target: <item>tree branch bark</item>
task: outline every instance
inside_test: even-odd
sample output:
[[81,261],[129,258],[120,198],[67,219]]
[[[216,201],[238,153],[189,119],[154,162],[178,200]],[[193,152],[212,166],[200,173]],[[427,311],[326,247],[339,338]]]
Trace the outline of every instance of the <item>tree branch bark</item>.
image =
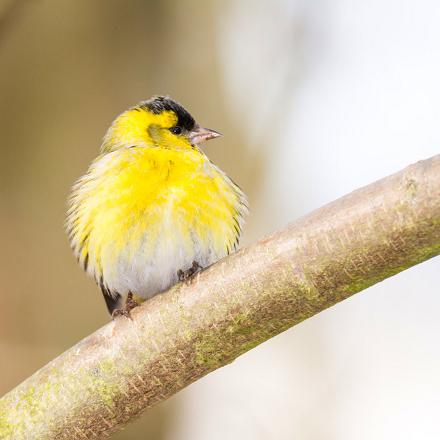
[[48,364],[0,400],[0,439],[87,439],[107,437],[148,408],[164,400],[208,373],[231,362],[237,357],[257,345],[307,318],[380,281],[440,253],[440,155],[411,166],[398,173],[367,186],[329,204],[292,224],[288,227],[221,261],[203,272],[189,285],[178,285],[166,292],[153,298],[132,312],[132,320],[122,317],[109,323]]

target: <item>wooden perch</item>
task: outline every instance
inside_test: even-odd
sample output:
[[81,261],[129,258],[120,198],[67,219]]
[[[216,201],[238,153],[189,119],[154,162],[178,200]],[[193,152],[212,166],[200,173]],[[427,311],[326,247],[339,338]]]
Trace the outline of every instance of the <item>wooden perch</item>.
[[0,439],[92,439],[106,437],[121,428],[147,408],[159,403],[208,373],[231,362],[238,356],[266,340],[363,289],[440,253],[440,155],[418,163],[329,204],[292,224],[287,228],[219,262],[202,273],[189,285],[178,285],[166,292],[153,298],[132,312],[132,320],[120,317],[106,325],[48,364],[0,400]]

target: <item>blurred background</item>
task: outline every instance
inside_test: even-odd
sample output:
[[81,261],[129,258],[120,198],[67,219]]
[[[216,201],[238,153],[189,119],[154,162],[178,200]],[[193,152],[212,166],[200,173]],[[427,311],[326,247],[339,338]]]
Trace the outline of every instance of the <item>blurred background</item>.
[[[73,258],[63,228],[67,197],[71,185],[97,154],[103,134],[115,116],[132,105],[155,94],[168,94],[183,103],[203,125],[219,130],[225,135],[205,148],[207,154],[249,194],[251,210],[242,244],[247,244],[343,194],[440,151],[440,3],[436,0],[314,0],[239,1],[53,0],[0,0],[0,280],[0,394],[4,393],[73,344],[110,320],[99,289],[86,277]],[[305,439],[309,440],[440,439],[440,343],[440,259],[436,259],[404,272],[324,312],[247,353],[231,365],[216,371],[152,410],[113,438],[141,440]]]

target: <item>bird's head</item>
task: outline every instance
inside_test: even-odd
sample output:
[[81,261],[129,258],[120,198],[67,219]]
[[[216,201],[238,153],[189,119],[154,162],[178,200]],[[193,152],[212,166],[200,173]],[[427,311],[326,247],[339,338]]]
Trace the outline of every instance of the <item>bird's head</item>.
[[204,141],[218,137],[221,133],[199,126],[185,108],[169,97],[157,96],[141,103],[118,116],[105,135],[101,150],[105,153],[134,146],[139,146],[180,149],[190,148]]

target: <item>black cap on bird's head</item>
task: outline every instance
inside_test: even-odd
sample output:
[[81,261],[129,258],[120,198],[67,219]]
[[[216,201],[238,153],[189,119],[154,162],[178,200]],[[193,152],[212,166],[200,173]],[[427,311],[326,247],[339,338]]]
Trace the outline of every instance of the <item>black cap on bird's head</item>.
[[189,112],[180,104],[169,97],[165,96],[155,96],[144,102],[141,106],[155,114],[159,114],[165,111],[171,111],[175,113],[178,119],[176,126],[170,129],[173,133],[178,135],[184,132],[188,133],[188,138],[192,144],[197,144],[201,142],[221,136],[221,134],[216,131],[199,126]]
[[142,106],[150,111],[155,114],[159,114],[165,111],[173,111],[177,115],[178,119],[177,125],[178,125],[188,131],[190,131],[194,128],[196,124],[194,119],[186,109],[181,105],[175,101],[168,97],[162,96],[155,96],[148,100],[144,102]]

